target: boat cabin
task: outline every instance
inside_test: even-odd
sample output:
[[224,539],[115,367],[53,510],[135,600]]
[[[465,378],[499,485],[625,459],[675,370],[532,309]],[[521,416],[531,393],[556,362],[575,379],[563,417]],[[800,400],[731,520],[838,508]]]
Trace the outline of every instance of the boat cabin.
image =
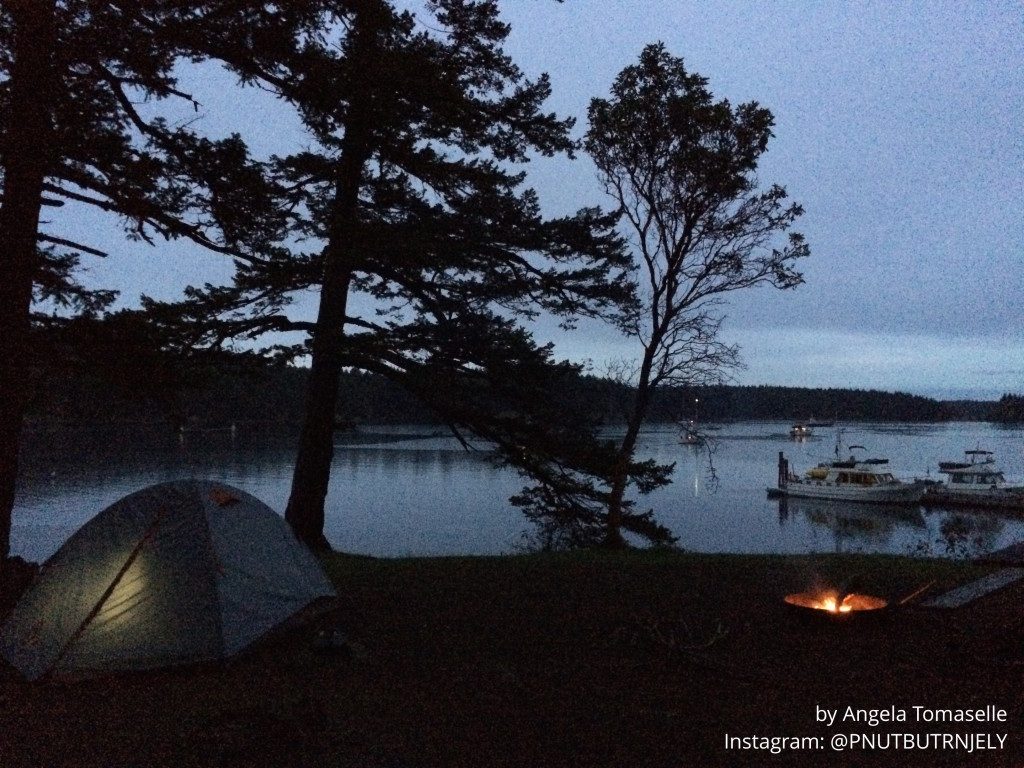
[[989,468],[979,466],[971,468],[963,468],[944,470],[949,476],[949,481],[952,486],[975,486],[996,487],[1005,482],[1003,473],[993,467]]
[[846,471],[839,471],[836,475],[835,481],[840,484],[847,484],[845,483],[867,486],[892,482],[894,479],[893,475],[889,473]]
[[822,464],[810,470],[806,474],[805,482],[812,481],[828,484],[860,486],[864,487],[894,483],[897,479],[889,472],[885,472],[878,469],[881,460],[869,460],[864,462],[834,462],[830,464]]
[[958,489],[981,488],[994,488],[1002,486],[1005,481],[1003,474],[995,465],[993,452],[977,449],[964,452],[968,461],[961,462],[940,462],[939,471],[949,476],[949,485]]

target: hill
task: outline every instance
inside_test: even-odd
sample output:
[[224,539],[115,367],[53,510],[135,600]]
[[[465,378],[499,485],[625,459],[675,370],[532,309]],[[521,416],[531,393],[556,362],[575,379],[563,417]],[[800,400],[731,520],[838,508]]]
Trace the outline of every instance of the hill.
[[[104,375],[102,371],[66,372],[39,380],[30,416],[33,423],[53,426],[116,423],[220,426],[235,423],[256,423],[289,427],[299,424],[308,369],[288,366],[273,366],[242,359],[206,369],[167,384],[138,378],[130,382]],[[924,422],[950,420],[985,420],[1013,414],[1019,399],[1008,395],[998,402],[963,401],[945,402],[907,393],[849,389],[816,389],[763,385],[690,388],[664,388],[656,392],[649,416],[651,422],[676,422],[695,418],[702,422],[757,419]],[[380,376],[349,371],[342,376],[337,417],[339,424],[435,423],[438,419],[405,391]],[[565,402],[588,403],[594,416],[608,424],[621,423],[629,392],[625,385],[593,376],[580,376],[550,395]]]

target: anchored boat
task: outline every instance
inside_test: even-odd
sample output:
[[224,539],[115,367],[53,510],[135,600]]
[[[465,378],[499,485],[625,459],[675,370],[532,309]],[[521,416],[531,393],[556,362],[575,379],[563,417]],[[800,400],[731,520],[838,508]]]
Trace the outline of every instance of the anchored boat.
[[[854,502],[896,504],[918,504],[927,484],[922,481],[905,482],[898,479],[888,470],[888,459],[876,458],[857,458],[853,451],[866,449],[862,446],[849,446],[849,459],[821,463],[801,476],[790,472],[788,462],[783,453],[779,454],[778,488],[769,490],[769,495],[774,497],[783,496],[803,498],[830,499]],[[837,436],[836,457],[840,455],[841,429]]]
[[680,422],[681,431],[679,437],[679,443],[687,445],[700,445],[704,443],[705,439],[698,429],[694,420],[691,420],[684,424]]
[[965,451],[965,462],[940,462],[938,470],[949,478],[946,482],[929,486],[923,498],[925,506],[959,506],[1005,508],[1024,510],[1024,486],[1007,486],[1003,473],[996,465],[993,452],[986,450],[976,449]]

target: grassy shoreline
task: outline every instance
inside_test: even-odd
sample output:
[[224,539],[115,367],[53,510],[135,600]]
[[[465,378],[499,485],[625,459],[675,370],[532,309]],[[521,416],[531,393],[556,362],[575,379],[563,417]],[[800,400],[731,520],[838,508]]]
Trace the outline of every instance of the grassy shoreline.
[[[27,686],[6,670],[0,676],[0,765],[192,765],[471,766],[1020,765],[1024,621],[1019,606],[1024,591],[1015,586],[954,612],[909,608],[880,621],[843,623],[800,621],[781,602],[786,593],[858,576],[860,590],[895,600],[934,580],[931,595],[993,569],[972,563],[872,555],[749,556],[630,551],[475,557],[380,559],[331,554],[324,565],[340,592],[337,608],[320,622],[341,628],[366,652],[358,657],[317,654],[310,625],[224,663],[62,684]],[[975,726],[974,730],[1012,731],[1006,750],[974,754],[932,750],[901,753],[768,752],[725,750],[725,735],[830,736],[814,719],[816,707],[998,706],[1010,711],[1010,726]],[[898,728],[888,725],[859,730],[877,732]],[[901,731],[920,730],[911,723],[900,723]]]

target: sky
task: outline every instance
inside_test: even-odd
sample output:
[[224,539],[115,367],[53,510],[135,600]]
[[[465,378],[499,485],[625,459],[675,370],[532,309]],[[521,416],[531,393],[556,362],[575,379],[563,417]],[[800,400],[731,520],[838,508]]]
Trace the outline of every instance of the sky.
[[[553,85],[550,109],[578,119],[576,134],[583,135],[590,98],[607,95],[616,73],[636,60],[644,44],[660,40],[692,70],[706,76],[715,95],[735,103],[757,100],[775,115],[775,135],[758,171],[762,184],[780,183],[806,210],[796,229],[806,235],[813,255],[800,263],[806,283],[791,292],[763,288],[731,294],[723,340],[740,344],[745,365],[734,383],[899,390],[943,398],[989,398],[1024,389],[1024,71],[1024,6],[1018,2],[695,2],[651,0],[507,0],[500,5],[513,30],[505,49],[530,77],[549,72]],[[180,243],[155,249],[125,242],[113,223],[70,206],[49,216],[59,233],[111,251],[112,257],[90,264],[87,283],[120,289],[127,305],[141,292],[174,299],[186,284],[229,280],[230,264]],[[293,151],[308,141],[293,113],[264,93],[236,88],[232,78],[212,65],[181,70],[182,85],[203,104],[194,127],[214,137],[240,130],[257,156]],[[547,214],[562,215],[590,205],[608,205],[589,160],[537,159],[527,167],[527,183],[538,191]],[[608,361],[637,356],[635,343],[591,322],[568,334],[542,321],[535,334],[555,343],[559,357],[590,361],[598,373]]]

